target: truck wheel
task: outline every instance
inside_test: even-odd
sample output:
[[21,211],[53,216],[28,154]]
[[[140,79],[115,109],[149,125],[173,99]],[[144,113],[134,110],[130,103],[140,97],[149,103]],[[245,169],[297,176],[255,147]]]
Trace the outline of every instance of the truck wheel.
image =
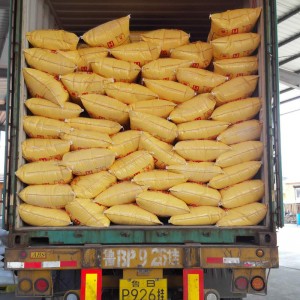
[[243,298],[222,298],[219,300],[243,300]]

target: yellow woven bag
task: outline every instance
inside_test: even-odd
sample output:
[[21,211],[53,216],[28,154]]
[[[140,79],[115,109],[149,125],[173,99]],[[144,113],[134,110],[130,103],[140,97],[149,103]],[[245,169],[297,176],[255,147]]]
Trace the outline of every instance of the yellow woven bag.
[[103,213],[106,208],[95,203],[90,199],[77,198],[67,204],[65,208],[69,215],[71,219],[76,225],[80,225],[94,227],[107,227],[110,225],[110,221]]
[[189,205],[198,206],[203,206],[201,205],[210,206],[219,206],[221,200],[221,196],[220,192],[215,189],[206,186],[201,184],[188,182],[186,183],[179,184],[170,188],[171,194],[182,200]]
[[130,82],[135,82],[141,70],[141,68],[136,64],[132,62],[130,62],[124,61],[109,57],[105,57],[100,59],[96,62],[91,63],[92,68],[93,72],[94,72],[106,78],[112,78],[116,81],[125,82],[132,83]]
[[53,76],[41,71],[35,69],[29,68],[23,68],[23,74],[25,82],[30,94],[32,97],[43,98],[50,101],[63,107],[65,102],[69,101],[69,94],[65,89],[62,83],[57,80]]
[[64,122],[48,118],[37,116],[25,116],[23,120],[23,128],[26,133],[29,137],[36,138],[55,138],[53,139],[59,138],[59,135],[63,132],[71,132],[72,128]]
[[105,78],[101,76],[94,73],[77,72],[61,76],[60,78],[62,82],[70,94],[73,100],[80,103],[80,96],[86,94],[104,94],[104,88],[107,83],[113,82],[113,78]]
[[26,33],[26,37],[29,43],[33,46],[39,48],[54,50],[65,50],[63,51],[71,50],[75,50],[77,46],[79,39],[74,33],[69,32],[62,30],[55,30],[49,29],[51,30],[36,30]]
[[213,53],[211,44],[199,41],[196,42],[181,46],[171,50],[171,58],[181,59],[191,61],[193,62],[191,66],[191,67],[204,69],[208,67],[212,59]]
[[215,60],[226,59],[237,58],[241,57],[250,56],[258,47],[260,43],[261,38],[259,34],[255,33],[241,33],[215,39],[211,42],[213,47],[213,55]]
[[86,175],[96,173],[101,171],[106,170],[114,163],[115,157],[114,153],[111,150],[99,148],[89,148],[91,149],[86,149],[74,151],[66,153],[63,157],[62,164],[71,169],[74,175]]
[[178,134],[177,130],[177,126],[173,123],[162,118],[152,115],[144,113],[133,111],[129,111],[130,121],[130,125],[131,129],[140,130],[145,131],[149,133],[153,136],[163,141],[171,143],[175,140]]
[[138,194],[146,190],[147,188],[143,186],[141,186],[130,181],[123,181],[113,185],[102,192],[94,199],[94,202],[98,203],[105,206],[110,207],[116,205],[134,203]]
[[185,141],[180,141],[174,146],[174,150],[185,159],[193,161],[213,161],[218,158],[221,154],[226,152],[230,150],[230,147],[224,143],[212,140],[189,140]]
[[172,165],[166,166],[166,169],[172,172],[174,172],[182,174],[186,177],[187,177],[189,182],[203,183],[207,182],[213,178],[214,177],[223,173],[222,169],[214,164],[213,162],[188,162],[185,164]]
[[129,36],[129,29],[130,15],[124,17],[107,22],[91,29],[83,34],[82,38],[86,43],[92,47],[100,46],[108,48],[113,48],[123,44],[128,40]]
[[158,45],[148,42],[141,41],[119,46],[113,49],[111,49],[110,53],[116,58],[122,60],[135,63],[136,64],[141,67],[149,62],[157,59],[160,55],[161,49]]
[[65,119],[66,124],[71,127],[74,128],[82,130],[94,131],[96,132],[105,133],[109,135],[112,135],[118,133],[122,128],[122,126],[118,123],[110,120],[98,119],[87,118],[81,117],[77,117],[79,118]]
[[81,71],[92,71],[91,63],[98,61],[99,59],[103,57],[107,57],[108,53],[108,49],[103,47],[88,47],[84,48],[80,48],[77,50],[80,57],[80,59],[78,63],[77,61],[78,70]]
[[230,127],[221,133],[217,138],[217,140],[228,145],[235,144],[247,141],[255,140],[259,140],[259,139],[261,135],[262,128],[262,124],[257,120],[250,120],[235,124]]
[[247,142],[243,142],[236,144],[231,145],[231,150],[220,155],[217,159],[215,164],[220,167],[227,167],[239,164],[244,162],[251,161],[260,160],[262,156],[264,147],[263,143],[259,141],[245,141]]
[[123,157],[133,152],[138,150],[141,132],[139,131],[132,130],[129,130],[115,134],[111,139],[113,144],[109,146],[109,149],[113,151],[118,159],[118,157]]
[[228,128],[229,124],[228,122],[217,121],[207,120],[199,120],[197,121],[193,121],[180,124],[177,125],[178,133],[178,140],[185,140],[206,139],[214,139],[221,133]]
[[57,52],[44,49],[36,48],[31,48],[29,49],[25,49],[23,50],[26,61],[29,66],[33,68],[56,76],[71,73],[75,71],[77,67],[75,63],[70,60]]
[[170,55],[170,50],[172,49],[189,43],[189,34],[181,30],[167,29],[157,29],[159,30],[155,30],[147,32],[141,34],[141,37],[143,41],[155,43],[161,47],[161,56],[165,56],[165,57]]
[[161,169],[165,169],[167,165],[180,164],[186,164],[186,162],[184,158],[179,155],[173,150],[173,146],[169,144],[159,140],[156,138],[145,132],[141,133],[139,149],[146,150],[153,156],[155,163],[155,167]]
[[70,151],[70,142],[66,141],[63,141],[59,139],[41,139],[31,138],[23,141],[22,144],[22,155],[26,160],[30,162],[37,161],[60,160],[61,160],[64,154]]
[[170,218],[168,222],[174,225],[185,226],[198,225],[213,225],[217,223],[225,214],[224,210],[218,207],[204,206],[200,206],[198,207],[190,207],[190,213],[186,214],[179,215],[173,216]]
[[227,77],[210,71],[196,68],[179,68],[176,73],[176,77],[178,81],[179,82],[185,85],[190,87],[196,92],[200,94],[202,93],[206,93],[210,92],[213,88],[227,81]]
[[87,198],[91,199],[96,197],[99,194],[108,188],[116,182],[116,177],[106,171],[100,171],[100,172],[93,174],[86,175],[80,176],[75,177],[70,184],[72,189],[74,192],[77,198]]
[[22,220],[29,225],[43,227],[59,227],[71,225],[71,221],[69,216],[65,210],[52,208],[47,208],[35,206],[28,204],[24,204],[19,205],[18,212]]
[[81,98],[84,107],[91,117],[101,119],[106,119],[117,122],[121,124],[126,124],[129,119],[128,109],[127,105],[113,98],[107,96],[94,94],[81,95]]
[[192,88],[191,88],[180,83],[167,80],[155,80],[145,79],[143,80],[146,86],[147,87],[159,96],[159,98],[171,101],[175,103],[181,103],[186,101],[190,99],[195,96],[195,93]]
[[174,102],[169,101],[165,100],[155,99],[156,100],[152,100],[140,101],[129,105],[129,109],[131,109],[135,111],[152,115],[163,118],[167,118],[171,112],[172,112],[176,105]]
[[258,76],[254,75],[250,75],[248,76],[243,76],[232,79],[224,83],[217,87],[212,90],[212,94],[215,98],[218,106],[236,100],[244,99],[250,97],[252,95],[256,88],[258,80]]
[[154,168],[154,161],[152,156],[146,151],[136,151],[122,158],[119,158],[110,168],[110,172],[116,176],[119,180],[127,180],[132,178],[137,174],[141,172],[143,172],[151,170]]
[[249,57],[245,57],[229,59],[220,60],[213,62],[214,68],[214,72],[220,74],[229,78],[230,79],[241,76],[253,75],[257,74],[258,68],[258,58],[255,56],[251,56]]
[[55,184],[51,185],[30,185],[26,187],[18,194],[21,199],[28,204],[37,206],[41,207],[56,208],[64,208],[67,203],[75,199],[75,194],[69,184]]
[[181,59],[171,58],[159,58],[161,59],[154,60],[150,62],[142,67],[142,77],[147,79],[162,80],[169,80],[176,81],[176,71],[181,67],[190,67],[192,63],[192,61],[185,60]]
[[146,191],[139,194],[136,199],[137,204],[142,208],[158,216],[165,217],[181,214],[187,213],[190,211],[188,207],[185,202],[181,200],[170,194],[168,194],[158,191]]
[[255,202],[259,201],[263,198],[264,194],[264,182],[261,180],[248,180],[232,186],[231,186],[221,190],[220,191],[222,197],[220,205],[227,209],[238,207]]
[[45,184],[62,184],[69,183],[73,178],[71,169],[65,166],[61,165],[61,161],[47,161],[45,162],[33,162],[22,165],[16,172],[15,175],[24,183],[31,185],[40,184],[38,185]]
[[216,104],[215,98],[210,94],[200,94],[189,100],[177,106],[170,114],[168,119],[177,124],[197,120],[205,120],[209,118],[213,111]]
[[158,95],[147,88],[141,85],[133,83],[117,82],[113,83],[111,83],[106,85],[105,89],[105,93],[109,96],[118,100],[126,104],[131,104],[136,102],[141,101],[156,99],[158,98]]
[[262,104],[260,98],[248,98],[244,99],[227,103],[215,109],[210,118],[214,120],[229,122],[232,124],[252,119],[257,115],[261,108]]
[[67,141],[71,144],[71,151],[76,150],[92,148],[107,148],[111,146],[112,142],[111,138],[106,133],[102,133],[94,131],[90,131],[77,129],[73,129],[71,132],[65,133],[61,133],[60,136],[61,139]]
[[214,177],[209,181],[208,186],[209,186],[216,189],[222,189],[224,188],[253,178],[261,167],[261,162],[257,161],[250,161],[248,162],[240,163],[240,164],[228,167],[227,167],[223,169],[224,173],[220,175]]
[[169,171],[163,170],[155,170],[146,172],[136,175],[132,180],[133,182],[146,187],[151,190],[167,190],[174,186],[175,185],[186,182],[187,178],[182,174],[174,173]]
[[48,100],[40,98],[31,98],[25,101],[25,105],[33,114],[33,115],[45,117],[53,119],[62,120],[69,118],[79,117],[79,116],[84,110],[78,105],[74,103],[68,102],[64,103],[64,106],[62,107],[56,104],[55,104]]
[[267,213],[267,207],[265,204],[259,203],[252,203],[243,206],[231,209],[226,212],[226,215],[219,220],[216,225],[219,227],[223,227],[228,226],[230,227],[235,226],[251,226],[259,224],[265,217]]
[[256,8],[245,8],[241,9],[229,10],[219,13],[212,14],[210,15],[211,23],[211,29],[214,34],[221,36],[228,36],[234,34],[251,32],[255,25],[260,15],[261,11],[261,6]]
[[161,225],[162,223],[157,217],[157,216],[133,204],[125,204],[121,205],[115,205],[106,210],[104,213],[113,223],[123,225],[135,225],[139,226],[152,225]]

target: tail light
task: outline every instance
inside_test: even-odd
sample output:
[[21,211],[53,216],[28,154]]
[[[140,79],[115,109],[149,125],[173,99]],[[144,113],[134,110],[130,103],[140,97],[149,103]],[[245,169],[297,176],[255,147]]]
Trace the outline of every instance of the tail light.
[[251,279],[251,286],[253,290],[258,291],[262,291],[265,287],[265,282],[263,278],[259,276],[256,276]]
[[205,300],[218,300],[220,299],[218,295],[216,293],[209,291],[211,292],[206,293],[205,296]]
[[263,257],[265,253],[264,253],[263,249],[257,249],[256,251],[256,255],[261,258],[262,257]]
[[34,286],[35,290],[39,292],[40,293],[44,293],[48,290],[49,286],[49,281],[44,278],[39,278],[35,281]]
[[18,288],[21,292],[26,293],[30,292],[32,289],[32,282],[31,280],[27,278],[24,278],[20,280],[18,284]]
[[236,288],[237,289],[241,291],[246,291],[248,289],[248,285],[249,283],[247,278],[242,276],[236,278],[234,283]]
[[68,291],[64,296],[64,298],[62,299],[67,300],[80,300],[78,293],[75,291]]

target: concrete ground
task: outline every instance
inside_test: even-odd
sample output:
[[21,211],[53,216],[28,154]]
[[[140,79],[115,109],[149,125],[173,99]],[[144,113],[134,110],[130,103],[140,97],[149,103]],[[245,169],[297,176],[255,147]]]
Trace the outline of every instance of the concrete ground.
[[268,292],[267,296],[253,295],[247,297],[247,299],[256,300],[295,300],[300,299],[300,226],[292,224],[286,224],[284,228],[280,229],[278,233],[279,257],[279,269],[272,269],[269,276],[268,287]]
[[[290,224],[286,224],[284,228],[280,229],[278,233],[278,240],[280,259],[280,269],[272,269],[269,275],[268,288],[268,296],[250,295],[245,299],[250,300],[296,300],[300,299],[300,226]],[[27,298],[15,298],[13,294],[0,294],[0,300],[12,300],[19,299],[17,300],[29,299]],[[35,298],[36,300],[40,300],[40,298]]]

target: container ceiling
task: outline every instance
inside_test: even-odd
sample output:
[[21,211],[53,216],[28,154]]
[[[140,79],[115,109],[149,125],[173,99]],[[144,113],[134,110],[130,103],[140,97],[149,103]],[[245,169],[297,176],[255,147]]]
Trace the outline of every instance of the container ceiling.
[[207,1],[184,0],[153,0],[149,1],[133,0],[121,1],[123,0],[91,0],[85,1],[75,0],[66,0],[62,1],[56,0],[50,0],[49,2],[59,21],[59,26],[66,30],[74,32],[80,35],[92,28],[110,20],[128,15],[131,15],[130,25],[130,29],[134,31],[146,31],[161,28],[174,28],[174,26],[191,34],[191,41],[199,40],[206,41],[210,25],[209,14],[235,8],[242,5],[235,0],[226,0],[228,1],[218,0],[210,1],[208,6]]

